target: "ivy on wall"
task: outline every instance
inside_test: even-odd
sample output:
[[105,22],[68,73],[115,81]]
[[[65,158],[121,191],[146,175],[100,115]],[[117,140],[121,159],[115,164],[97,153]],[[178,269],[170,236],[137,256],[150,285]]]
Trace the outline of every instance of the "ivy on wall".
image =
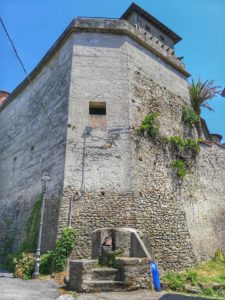
[[[171,154],[171,156],[175,158],[170,162],[170,166],[174,169],[178,178],[183,178],[187,175],[190,162],[191,158],[192,159],[199,153],[200,149],[198,142],[198,139],[194,139],[190,137],[186,138],[182,136],[178,135],[174,136],[160,136],[158,119],[159,113],[157,112],[146,115],[141,123],[140,127],[135,130],[136,134],[143,137],[150,137],[154,139],[157,137],[161,140],[161,144],[165,146],[165,145],[169,147]],[[199,123],[199,118],[191,108],[186,108],[182,114],[182,119],[184,123],[189,125],[192,128]]]

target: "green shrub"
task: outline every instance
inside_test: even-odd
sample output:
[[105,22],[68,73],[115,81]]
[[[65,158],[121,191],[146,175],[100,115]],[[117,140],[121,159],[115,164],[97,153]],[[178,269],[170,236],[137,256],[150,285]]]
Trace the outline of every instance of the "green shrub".
[[[40,274],[49,274],[54,271],[59,272],[63,271],[68,257],[75,245],[75,230],[72,228],[65,228],[62,233],[61,237],[56,241],[55,249],[41,255],[40,260]],[[8,256],[8,266],[11,271],[18,277],[25,279],[30,279],[34,270],[34,261],[35,255],[33,254],[23,252],[21,253],[12,254]]]
[[184,139],[180,136],[170,136],[172,137],[168,138],[168,141],[175,147],[178,152],[183,152],[185,148],[185,143]]
[[177,159],[175,161],[174,159],[171,163],[171,166],[176,170],[177,176],[181,178],[185,177],[187,173],[187,169],[186,164],[183,160]]
[[75,240],[76,234],[74,229],[69,227],[68,227],[64,229],[62,234],[60,238],[56,241],[56,245],[54,250],[53,253],[55,269],[56,272],[60,272],[63,271],[66,263],[67,258],[74,247],[75,245]]
[[191,138],[188,138],[185,142],[185,149],[187,150],[191,150],[193,154],[194,153],[198,153],[200,151],[200,147],[198,143],[199,142]]
[[115,251],[106,251],[108,252],[104,252],[100,255],[99,260],[99,264],[103,266],[111,267],[112,268],[116,268],[117,266],[116,258],[117,254]]
[[36,248],[38,234],[39,230],[40,218],[40,212],[42,200],[43,195],[41,194],[35,202],[32,209],[31,213],[26,224],[25,231],[25,238],[20,247],[18,251],[18,252],[22,253],[23,252],[29,253],[35,252]]
[[197,285],[198,280],[198,276],[197,272],[190,270],[188,270],[187,277],[186,279],[191,283],[191,285],[195,286],[196,285]]
[[211,288],[206,288],[202,290],[202,294],[206,296],[214,296],[214,290]]
[[159,131],[159,125],[157,120],[159,115],[158,111],[153,113],[149,114],[144,117],[144,119],[141,124],[140,128],[136,129],[136,134],[140,135],[144,135],[146,134],[151,137],[154,138],[158,135]]
[[34,271],[34,261],[35,259],[34,254],[28,253],[24,253],[23,251],[19,257],[15,257],[13,261],[13,263],[15,267],[15,273],[14,271],[15,276],[26,280],[31,278]]
[[199,123],[200,119],[198,115],[190,108],[188,107],[183,110],[182,116],[182,120],[191,127],[195,127],[194,126]]
[[51,250],[46,253],[42,254],[40,258],[40,273],[46,275],[52,273],[54,269],[53,262],[54,255],[54,251]]
[[181,292],[185,291],[185,276],[183,274],[179,273],[172,272],[168,272],[163,276],[163,280],[168,283],[168,287],[172,290],[174,291]]
[[179,153],[183,153],[187,151],[191,151],[193,155],[194,154],[198,153],[200,150],[200,146],[199,148],[198,141],[196,140],[191,138],[185,139],[183,137],[179,136],[173,136],[165,138],[164,136],[164,140],[167,144],[169,143],[174,146],[176,151]]
[[63,230],[61,237],[56,241],[56,245],[54,249],[55,250],[48,251],[48,252],[41,255],[40,269],[40,273],[43,274],[50,274],[52,271],[59,272],[63,271],[65,267],[67,259],[69,255],[73,249],[75,245],[75,238],[76,236],[75,231],[72,227],[68,227]]
[[[21,259],[21,255],[26,253],[34,253],[36,249],[36,246],[39,229],[40,219],[40,213],[42,198],[43,194],[39,195],[35,202],[31,211],[31,213],[27,221],[25,228],[25,237],[17,252],[16,253],[12,253],[7,256],[6,268],[10,271],[15,273],[16,271],[16,266],[20,259]],[[24,255],[22,256],[24,259]]]
[[217,293],[218,297],[222,297],[220,298],[225,299],[225,289],[223,288],[219,288],[221,289],[216,290],[216,295]]

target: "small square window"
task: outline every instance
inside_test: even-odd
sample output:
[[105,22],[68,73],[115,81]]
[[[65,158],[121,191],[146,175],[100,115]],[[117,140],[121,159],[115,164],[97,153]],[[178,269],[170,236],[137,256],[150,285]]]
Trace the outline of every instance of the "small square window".
[[89,102],[89,115],[106,115],[106,102]]

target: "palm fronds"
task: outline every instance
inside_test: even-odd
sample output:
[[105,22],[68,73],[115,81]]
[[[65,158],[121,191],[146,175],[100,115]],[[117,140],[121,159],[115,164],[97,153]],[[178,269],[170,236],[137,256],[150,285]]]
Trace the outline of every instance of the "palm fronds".
[[191,99],[191,104],[192,102],[193,109],[196,113],[196,114],[200,115],[201,111],[201,107],[204,107],[208,109],[213,111],[212,107],[211,107],[207,101],[207,100],[211,99],[216,96],[216,95],[221,93],[220,86],[215,85],[215,84],[214,80],[207,80],[203,83],[200,78],[199,78],[196,84],[193,79],[192,82],[189,86],[189,90]]

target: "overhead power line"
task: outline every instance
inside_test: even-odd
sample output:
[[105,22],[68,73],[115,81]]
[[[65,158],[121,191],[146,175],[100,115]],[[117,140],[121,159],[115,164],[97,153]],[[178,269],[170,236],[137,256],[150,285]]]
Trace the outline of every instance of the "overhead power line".
[[33,85],[33,83],[24,65],[22,60],[19,55],[14,43],[1,17],[0,16],[0,21],[8,39],[11,45],[18,60],[26,76],[26,77],[30,83],[33,90],[43,110],[46,115],[47,118],[50,125],[53,128],[57,141],[59,137],[58,135],[55,127],[47,111],[47,110],[39,97],[38,93],[37,92]]

